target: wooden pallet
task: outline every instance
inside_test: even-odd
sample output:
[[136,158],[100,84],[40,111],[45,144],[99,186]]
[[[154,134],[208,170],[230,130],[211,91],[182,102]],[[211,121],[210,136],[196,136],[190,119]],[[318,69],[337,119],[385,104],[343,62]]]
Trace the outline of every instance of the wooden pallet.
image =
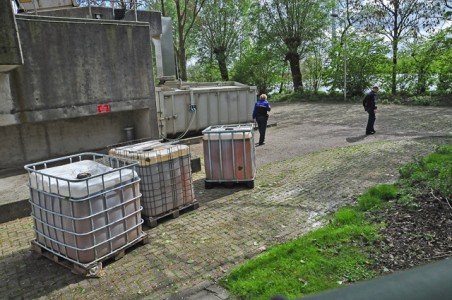
[[255,185],[254,183],[254,179],[247,181],[241,181],[237,182],[233,181],[224,181],[220,182],[214,181],[205,181],[205,189],[211,189],[217,186],[223,186],[227,188],[232,188],[236,186],[243,186],[249,189],[253,189]]
[[196,201],[194,201],[189,204],[185,205],[169,211],[160,215],[151,217],[143,216],[143,218],[145,225],[151,228],[158,226],[159,222],[167,218],[175,218],[179,217],[180,213],[183,213],[190,210],[194,210],[198,208],[199,208],[199,203]]
[[126,253],[129,249],[138,244],[144,245],[148,243],[149,239],[148,235],[144,232],[142,232],[142,236],[130,244],[125,247],[116,250],[101,259],[100,261],[88,264],[78,263],[72,261],[62,256],[60,256],[52,252],[40,244],[35,240],[31,241],[31,250],[39,255],[59,264],[64,267],[71,270],[72,273],[88,277],[101,277],[102,274],[103,264],[109,261],[113,260],[115,261],[120,259],[125,256]]

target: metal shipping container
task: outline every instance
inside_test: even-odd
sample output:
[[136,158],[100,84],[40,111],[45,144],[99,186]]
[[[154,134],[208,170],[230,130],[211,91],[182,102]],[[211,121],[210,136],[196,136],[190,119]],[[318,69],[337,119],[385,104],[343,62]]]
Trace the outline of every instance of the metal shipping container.
[[168,213],[190,206],[197,205],[193,188],[191,165],[191,159],[189,147],[185,145],[162,143],[158,141],[146,141],[144,142],[121,146],[110,149],[109,154],[115,156],[136,160],[139,164],[136,169],[141,179],[140,187],[142,194],[141,202],[143,207],[142,214],[147,224],[153,227],[157,225],[156,220]]
[[202,131],[203,137],[203,150],[206,174],[205,187],[210,189],[214,182],[222,183],[223,182],[245,182],[249,188],[253,188],[256,168],[255,163],[255,149],[253,124],[238,124],[236,125],[227,125],[211,126]]
[[115,157],[92,153],[83,153],[57,159],[26,165],[29,176],[30,200],[36,238],[34,242],[44,249],[69,261],[77,264],[87,269],[100,266],[103,259],[143,238],[140,200],[139,179],[135,169],[137,163]]
[[236,82],[221,82],[217,83],[183,83],[181,86],[176,83],[166,83],[165,86],[156,87],[156,99],[159,127],[161,137],[173,136],[190,131],[201,131],[209,126],[220,124],[236,124],[250,122],[252,121],[252,112],[256,98],[256,87],[244,85]]

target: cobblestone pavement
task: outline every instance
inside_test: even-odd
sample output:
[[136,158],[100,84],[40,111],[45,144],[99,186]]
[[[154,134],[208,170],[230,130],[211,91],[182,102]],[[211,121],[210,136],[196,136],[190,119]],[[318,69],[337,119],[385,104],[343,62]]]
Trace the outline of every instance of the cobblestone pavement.
[[[257,148],[258,170],[254,189],[250,190],[243,187],[204,189],[204,171],[194,174],[195,193],[200,205],[199,209],[181,214],[178,218],[165,220],[153,229],[145,229],[151,239],[149,243],[132,249],[121,259],[105,266],[100,278],[87,279],[73,274],[68,270],[46,259],[37,257],[30,250],[30,242],[33,238],[31,217],[0,224],[0,299],[30,299],[34,298],[77,299],[199,299],[201,294],[207,299],[224,299],[228,296],[211,286],[233,266],[255,256],[269,247],[292,239],[323,224],[326,215],[339,207],[353,203],[357,196],[370,186],[396,180],[400,166],[434,150],[437,144],[452,143],[452,110],[440,108],[411,108],[397,107],[398,112],[388,111],[387,115],[377,120],[381,134],[370,137],[361,137],[364,120],[357,105],[316,106],[312,104],[275,106],[273,117],[279,126],[270,128],[266,146]],[[394,132],[394,126],[409,125],[409,131],[400,127]]]

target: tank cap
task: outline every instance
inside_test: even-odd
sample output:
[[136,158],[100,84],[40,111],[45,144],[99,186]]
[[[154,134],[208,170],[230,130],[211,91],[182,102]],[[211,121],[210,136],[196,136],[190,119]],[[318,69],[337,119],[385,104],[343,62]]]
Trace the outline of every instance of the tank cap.
[[91,174],[87,172],[81,172],[83,173],[80,173],[77,175],[77,179],[84,179],[92,176],[91,175]]

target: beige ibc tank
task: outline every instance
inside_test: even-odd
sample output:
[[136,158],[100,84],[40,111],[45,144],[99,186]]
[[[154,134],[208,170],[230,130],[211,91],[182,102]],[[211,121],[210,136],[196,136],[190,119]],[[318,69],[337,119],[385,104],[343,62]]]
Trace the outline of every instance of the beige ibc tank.
[[139,143],[112,148],[109,152],[110,155],[137,160],[139,164],[136,169],[141,179],[140,188],[142,194],[143,215],[147,217],[155,217],[185,206],[195,201],[195,196],[193,188],[190,153],[189,147],[185,145],[162,143],[158,141],[147,141]]

